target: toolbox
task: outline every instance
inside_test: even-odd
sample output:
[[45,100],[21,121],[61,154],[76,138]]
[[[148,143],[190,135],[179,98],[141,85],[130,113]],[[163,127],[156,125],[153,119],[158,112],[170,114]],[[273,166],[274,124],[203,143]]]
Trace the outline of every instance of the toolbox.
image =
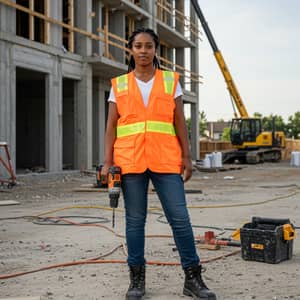
[[293,245],[293,239],[295,238],[296,234],[295,230],[289,219],[273,219],[269,218],[253,217],[251,223],[246,223],[240,230],[241,246],[243,259],[271,263],[278,263],[284,260],[292,259]]

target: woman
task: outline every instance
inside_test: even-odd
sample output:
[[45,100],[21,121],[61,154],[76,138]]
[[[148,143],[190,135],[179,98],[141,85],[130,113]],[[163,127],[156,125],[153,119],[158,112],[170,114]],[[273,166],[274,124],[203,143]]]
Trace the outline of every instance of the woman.
[[129,39],[127,46],[130,50],[130,60],[127,74],[112,79],[112,87],[109,99],[109,110],[105,142],[105,155],[102,175],[106,176],[109,167],[114,164],[120,166],[122,170],[122,189],[124,198],[126,215],[126,238],[128,250],[128,262],[130,273],[130,285],[126,295],[126,299],[133,300],[141,299],[145,293],[145,260],[144,256],[145,234],[145,226],[147,210],[147,192],[150,178],[154,185],[168,221],[172,229],[176,245],[180,255],[182,266],[186,274],[183,293],[196,299],[216,299],[215,294],[208,289],[201,278],[201,265],[195,247],[193,233],[186,205],[183,181],[189,180],[192,174],[192,165],[188,142],[187,129],[183,112],[182,91],[178,81],[179,75],[174,72],[160,70],[156,52],[159,45],[158,36],[150,29],[140,29],[133,32]]

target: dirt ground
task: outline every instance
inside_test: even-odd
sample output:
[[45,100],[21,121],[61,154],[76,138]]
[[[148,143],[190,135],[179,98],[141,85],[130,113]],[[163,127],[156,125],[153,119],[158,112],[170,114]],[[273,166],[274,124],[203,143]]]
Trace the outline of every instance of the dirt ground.
[[[0,206],[0,298],[38,296],[41,300],[50,299],[85,299],[89,300],[104,299],[123,300],[129,283],[124,244],[124,213],[121,209],[116,212],[116,220],[115,235],[111,230],[111,211],[106,209],[108,202],[107,193],[96,189],[89,188],[95,181],[95,175],[76,172],[64,172],[57,174],[33,174],[18,176],[18,185],[11,189],[0,188],[0,200],[16,200],[20,205]],[[300,168],[290,167],[288,161],[274,164],[268,163],[219,172],[205,172],[195,169],[192,180],[186,184],[187,198],[191,219],[196,237],[203,236],[206,231],[210,230],[220,237],[229,237],[232,233],[231,229],[240,227],[254,216],[274,218],[289,218],[295,226],[300,227]],[[300,299],[300,237],[294,239],[292,259],[275,264],[243,260],[240,252],[234,255],[226,256],[241,248],[224,246],[220,250],[197,249],[205,267],[204,278],[208,286],[217,293],[219,300],[245,300],[252,299],[263,300]],[[174,239],[167,237],[148,237],[146,241],[146,257],[148,262],[159,261],[161,265],[147,265],[145,299],[192,299],[182,295],[182,290],[184,277],[180,266],[162,264],[166,262],[179,262],[178,252],[174,250]],[[171,235],[170,229],[159,210],[149,210],[146,229],[148,235]],[[96,259],[99,263],[57,267],[3,280],[3,275],[14,274],[65,263],[82,261]],[[159,200],[150,188],[148,208],[160,207]],[[75,223],[93,223],[83,227],[44,217],[59,216]],[[119,208],[123,208],[123,200],[121,196]]]

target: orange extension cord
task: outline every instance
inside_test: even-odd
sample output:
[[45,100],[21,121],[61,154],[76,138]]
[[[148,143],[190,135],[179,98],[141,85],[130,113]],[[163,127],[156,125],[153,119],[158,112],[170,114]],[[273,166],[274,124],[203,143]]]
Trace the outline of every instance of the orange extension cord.
[[[115,260],[99,259],[111,254],[121,247],[123,248],[123,252],[126,253],[125,247],[124,243],[116,247],[107,253],[98,257],[85,260],[75,261],[56,264],[51,265],[28,271],[21,272],[9,274],[0,275],[0,280],[12,278],[41,271],[49,270],[51,269],[78,265],[91,264],[97,264],[112,263],[124,264],[128,262],[125,260]],[[125,236],[117,233],[112,229],[104,225],[98,224],[83,224],[71,221],[60,217],[50,216],[49,219],[55,219],[63,221],[69,224],[78,226],[99,227],[103,228],[113,233],[116,237],[125,238]],[[153,261],[147,261],[148,265],[173,266],[177,266],[182,265],[178,262]],[[205,260],[201,260],[201,263],[206,263],[210,262],[230,256],[234,255],[240,252],[240,249],[223,255],[217,256],[213,258]],[[172,238],[172,235],[160,235],[157,234],[153,235],[146,235],[147,238]]]

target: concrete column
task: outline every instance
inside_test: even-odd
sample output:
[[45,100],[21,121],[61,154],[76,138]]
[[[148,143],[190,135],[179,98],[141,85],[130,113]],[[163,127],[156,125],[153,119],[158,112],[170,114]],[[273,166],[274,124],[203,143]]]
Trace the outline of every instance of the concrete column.
[[[101,32],[97,32],[98,27],[99,28],[102,28],[102,21],[103,17],[102,14],[102,10],[103,4],[99,1],[93,1],[93,12],[95,12],[95,17],[93,17],[92,25],[93,33],[99,35],[99,37],[103,37],[103,35]],[[104,49],[104,43],[101,41],[99,41],[93,40],[92,45],[92,52],[100,56],[102,56]]]
[[[197,98],[197,102],[196,103],[191,105],[191,114],[192,134],[192,155],[193,159],[200,159],[199,142],[199,88],[199,84],[198,82],[194,82],[192,83],[191,84],[191,90],[195,93]],[[191,48],[191,71],[197,74],[199,74],[199,41],[200,40],[196,39],[194,41],[197,47]],[[191,20],[193,23],[198,24],[193,6],[191,4],[190,11],[190,16]]]
[[[121,37],[125,38],[126,28],[125,19],[125,15],[123,11],[117,11],[119,10],[116,11],[109,14],[109,31]],[[118,62],[125,63],[125,52],[123,49],[115,47],[116,46],[109,46],[109,51],[113,58],[117,60]]]
[[[89,32],[92,32],[92,19],[91,15],[92,9],[92,0],[84,0],[86,1],[79,0],[75,0],[74,6],[75,12],[75,27],[77,27]],[[91,56],[92,54],[92,40],[88,37],[82,34],[76,33],[75,34],[75,53],[77,53],[83,56]]]
[[92,98],[92,69],[90,65],[85,63],[83,66],[82,74],[83,74],[81,81],[76,84],[75,93],[75,149],[74,153],[75,157],[75,168],[80,170],[92,168],[92,147],[93,143],[92,128]]
[[104,82],[98,79],[93,81],[94,84],[93,89],[93,130],[94,128],[93,135],[93,164],[98,164],[103,162],[104,156],[104,142],[105,138],[106,118],[106,105],[107,105],[105,96],[105,92],[109,89],[108,84],[104,84]]
[[[176,59],[176,64],[184,67],[185,65],[185,57],[184,48],[176,48],[176,55],[175,53]],[[181,76],[180,78],[180,82],[182,86],[183,89],[185,89],[184,76]],[[180,69],[176,70],[182,73],[182,70]]]
[[58,171],[62,170],[62,115],[62,74],[61,65],[58,59],[55,59],[53,63],[53,68],[51,73],[46,76],[46,168],[49,172]]
[[[16,13],[15,9],[8,6],[4,4],[0,4],[0,31],[8,32],[13,33],[15,34],[16,30]],[[12,2],[16,2],[17,1],[13,0]]]
[[98,165],[100,161],[99,155],[100,133],[99,135],[100,129],[99,125],[100,121],[100,108],[99,110],[100,102],[100,87],[99,78],[94,78],[93,83],[93,110],[92,108],[93,116],[93,164],[94,164]]
[[16,101],[16,69],[12,61],[11,56],[12,48],[11,44],[4,42],[0,41],[0,106],[0,141],[7,142],[9,147],[9,150],[11,157],[14,169],[16,164]]
[[[63,28],[61,26],[54,24],[50,23],[50,44],[53,46],[60,48],[63,46],[62,35]],[[49,13],[51,18],[55,19],[59,21],[62,21],[62,10],[63,0],[52,0],[48,2],[50,6],[50,12]]]
[[199,110],[198,103],[191,103],[191,108],[190,112],[191,118],[191,142],[190,140],[191,145],[191,149],[192,159],[195,160],[200,158],[199,147]]
[[146,28],[150,28],[157,32],[157,27],[155,19],[157,15],[156,2],[157,1],[153,0],[148,1],[144,0],[143,2],[142,0],[142,6],[151,16],[151,18],[144,20],[143,19],[142,26]]

